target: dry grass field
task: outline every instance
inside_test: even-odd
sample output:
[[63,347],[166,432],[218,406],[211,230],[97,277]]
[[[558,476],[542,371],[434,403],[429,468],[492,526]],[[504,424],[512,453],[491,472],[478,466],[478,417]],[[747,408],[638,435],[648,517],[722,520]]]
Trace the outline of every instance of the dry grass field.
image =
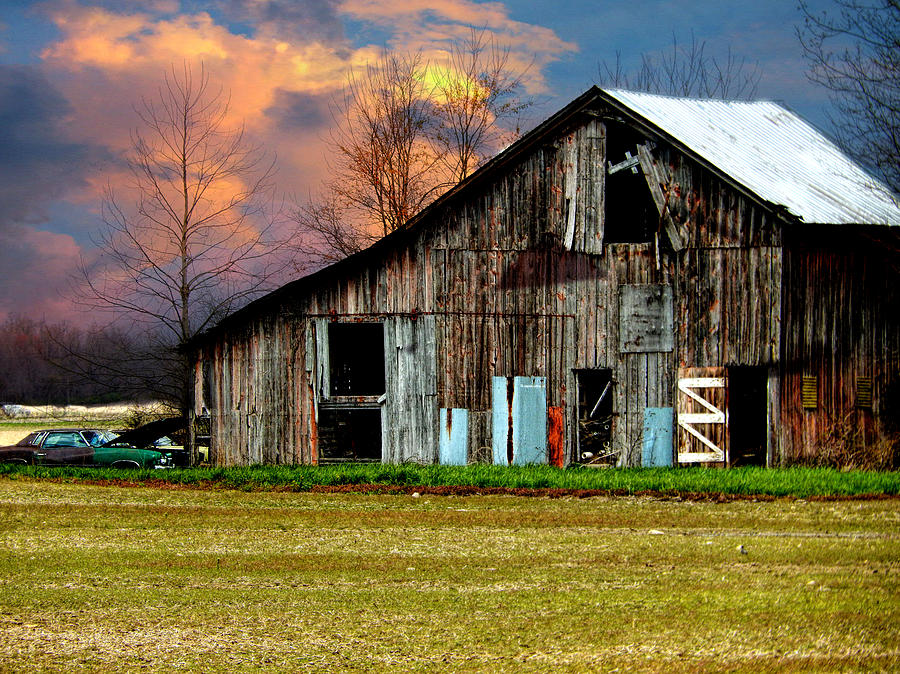
[[0,413],[0,446],[13,445],[34,430],[50,428],[124,428],[129,419],[137,414],[148,415],[163,413],[166,409],[158,403],[135,404],[130,402],[117,404],[84,406],[80,405],[58,406],[34,406],[16,405],[9,410],[14,414]]
[[196,670],[209,671],[706,671],[888,671],[900,669],[900,508],[896,499],[830,502],[789,501],[712,503],[632,497],[575,499],[243,492],[220,490],[119,488],[0,478],[0,671]]

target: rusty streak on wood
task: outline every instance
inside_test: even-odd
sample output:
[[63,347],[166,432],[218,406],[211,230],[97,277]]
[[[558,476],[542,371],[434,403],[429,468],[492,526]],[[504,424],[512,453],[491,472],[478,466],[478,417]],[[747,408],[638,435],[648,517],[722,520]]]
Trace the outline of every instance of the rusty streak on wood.
[[565,461],[563,407],[559,406],[550,406],[548,409],[548,442],[549,464],[556,467],[563,468]]

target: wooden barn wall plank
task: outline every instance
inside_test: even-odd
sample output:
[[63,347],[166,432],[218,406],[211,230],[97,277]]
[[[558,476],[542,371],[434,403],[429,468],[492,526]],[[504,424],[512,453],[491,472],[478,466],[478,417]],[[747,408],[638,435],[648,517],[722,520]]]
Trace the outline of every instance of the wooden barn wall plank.
[[[852,437],[864,448],[895,441],[900,410],[900,273],[896,261],[900,237],[884,228],[815,228],[799,228],[786,244],[784,258],[784,352],[780,406],[781,423],[778,441],[782,450],[781,462],[807,461],[814,452],[839,445]],[[818,390],[816,409],[805,409],[801,397],[803,376],[815,376]],[[870,378],[872,386],[872,406],[859,406],[859,378]]]

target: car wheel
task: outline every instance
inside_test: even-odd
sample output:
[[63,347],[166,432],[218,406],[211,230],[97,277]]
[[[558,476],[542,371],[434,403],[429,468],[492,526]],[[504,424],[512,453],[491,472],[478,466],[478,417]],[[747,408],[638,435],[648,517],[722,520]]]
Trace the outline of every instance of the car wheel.
[[139,469],[140,467],[138,463],[133,461],[118,461],[113,463],[111,467],[113,468],[128,469]]

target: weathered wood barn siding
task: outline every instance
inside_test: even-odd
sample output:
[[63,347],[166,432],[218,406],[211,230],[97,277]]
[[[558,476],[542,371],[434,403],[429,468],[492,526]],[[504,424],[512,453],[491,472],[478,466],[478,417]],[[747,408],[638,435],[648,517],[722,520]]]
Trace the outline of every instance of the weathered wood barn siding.
[[[858,434],[862,444],[882,442],[900,429],[900,265],[897,254],[900,249],[900,238],[883,227],[796,227],[785,247],[784,310],[784,357],[782,363],[782,419],[779,436],[782,460],[787,462],[809,456],[848,435]],[[813,377],[812,400],[804,401],[803,379]]]
[[676,294],[677,301],[678,357],[681,366],[769,365],[778,361],[780,346],[782,221],[738,189],[672,149],[663,149],[657,152],[670,182],[671,208],[679,224],[685,248],[677,253]]
[[[725,377],[732,367],[764,368],[767,381],[763,404],[768,408],[759,415],[765,418],[766,456],[770,462],[777,445],[775,430],[779,423],[779,369],[781,330],[782,234],[785,221],[751,194],[671,147],[663,146],[653,151],[653,158],[681,246],[674,252],[675,350],[678,371],[671,374],[673,379],[697,375]],[[718,431],[708,427],[703,431],[722,448],[730,445],[724,424]],[[698,441],[682,433],[681,450],[705,451]],[[729,399],[722,395],[714,402],[728,414]],[[704,411],[695,405],[693,411]]]
[[561,409],[564,461],[573,456],[574,370],[604,368],[613,370],[616,445],[629,448],[622,461],[638,461],[644,407],[672,405],[674,362],[672,353],[619,353],[619,287],[624,284],[671,284],[671,257],[663,251],[659,265],[653,244],[602,244],[605,125],[593,115],[577,119],[573,127],[454,201],[412,232],[400,236],[379,255],[349,266],[293,294],[288,287],[271,307],[264,307],[211,339],[205,352],[212,365],[212,382],[204,398],[212,417],[212,452],[217,464],[317,462],[316,408],[325,398],[320,371],[323,354],[315,339],[330,321],[377,321],[384,322],[386,393],[383,403],[383,460],[436,462],[439,409],[469,409],[468,460],[490,460],[492,377],[546,377],[547,406]]
[[[539,387],[546,398],[548,447],[544,459],[564,463],[579,460],[579,376],[599,372],[610,379],[611,443],[621,465],[640,465],[647,409],[679,406],[679,378],[702,375],[756,382],[751,421],[761,433],[762,452],[753,460],[771,464],[796,458],[820,441],[834,420],[850,410],[864,421],[868,413],[853,404],[857,377],[871,377],[879,397],[899,367],[896,247],[877,262],[863,249],[845,256],[842,243],[808,245],[818,234],[660,135],[642,121],[587,95],[528,136],[510,153],[428,208],[409,229],[397,232],[366,251],[260,299],[207,334],[198,346],[198,371],[208,362],[210,382],[198,389],[198,402],[210,408],[213,461],[221,465],[253,463],[318,463],[337,432],[326,416],[366,410],[381,417],[379,460],[438,462],[441,442],[454,461],[492,461],[504,454],[497,435],[508,431],[498,399],[512,400],[513,383]],[[336,393],[330,383],[329,325],[372,322],[383,326],[384,390],[353,396]],[[798,406],[803,375],[819,377],[821,404],[814,412]],[[621,189],[609,191],[606,167],[626,159],[626,149],[642,167],[619,178]],[[722,388],[715,404],[741,415],[743,400]],[[628,232],[643,227],[651,235],[629,241]],[[729,443],[724,425],[716,442]]]

